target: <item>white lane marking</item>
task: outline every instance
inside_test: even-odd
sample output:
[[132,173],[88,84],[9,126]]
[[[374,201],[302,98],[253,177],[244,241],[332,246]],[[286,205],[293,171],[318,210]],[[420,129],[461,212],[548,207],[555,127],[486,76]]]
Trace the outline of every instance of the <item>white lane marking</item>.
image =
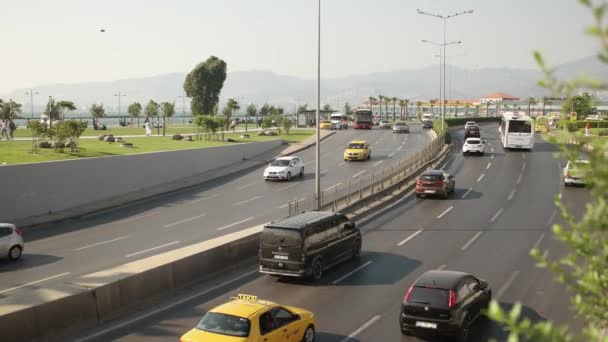
[[320,157],[320,159],[322,159],[326,158],[329,154],[330,153],[324,153],[326,154],[322,154]]
[[74,249],[74,251],[78,251],[94,247],[110,243],[121,240],[129,238],[129,236],[124,236],[101,242],[89,245],[88,245]]
[[379,140],[374,143],[377,145],[381,142]]
[[397,150],[397,151],[401,151],[403,149],[403,145],[402,145],[398,147]]
[[163,307],[151,311],[147,311],[130,320],[124,321],[116,325],[84,337],[75,341],[79,342],[90,341],[88,340],[96,339],[109,333],[123,328],[167,310],[180,306],[194,299],[216,291],[228,285],[236,282],[258,272],[258,270],[256,269],[222,283],[177,301],[174,301]]
[[463,199],[467,197],[467,196],[473,189],[474,188],[469,188],[461,198]]
[[515,270],[510,276],[507,280],[507,281],[503,283],[502,287],[500,288],[499,289],[495,297],[497,301],[498,300],[503,296],[506,291],[511,285],[520,272],[519,270]]
[[522,154],[523,159],[526,159],[528,157],[524,154]]
[[517,179],[516,184],[520,184],[522,180],[523,176],[524,175],[520,173]]
[[494,154],[491,154],[490,159],[494,159]]
[[397,246],[401,246],[408,242],[414,238],[418,235],[424,230],[422,229],[420,229],[410,235],[406,238],[397,244]]
[[303,164],[304,166],[309,165],[313,163],[314,163],[314,161],[311,161],[307,162]]
[[374,316],[374,317],[364,324],[359,328],[350,334],[340,342],[348,342],[348,341],[353,339],[359,334],[368,328],[380,319],[382,317],[379,315]]
[[493,145],[489,142],[488,141],[488,146],[492,147],[491,146]]
[[341,185],[342,185],[342,183],[338,183],[334,185],[323,190],[323,191],[327,191],[337,187]]
[[237,187],[237,190],[241,190],[258,184],[261,182],[253,182],[239,187]]
[[338,164],[338,166],[342,166],[347,162],[342,162]]
[[463,251],[465,251],[482,233],[481,231],[477,233],[460,249]]
[[544,238],[545,237],[545,233],[542,233],[535,243],[534,242],[533,249],[538,248],[538,247]]
[[322,174],[326,173],[330,170],[327,169],[323,170],[319,173]]
[[289,203],[283,205],[277,208],[281,209],[285,208],[290,205],[289,204]]
[[390,152],[392,153],[388,154],[389,159],[390,158],[394,156],[395,154],[395,152]]
[[446,267],[448,266],[445,264],[444,264],[440,266],[435,270],[442,270]]
[[483,174],[478,178],[476,182],[480,182],[485,176],[485,173]]
[[236,206],[244,204],[258,199],[264,197],[260,195],[261,196],[257,196],[250,199],[239,202],[233,204],[233,206]]
[[218,196],[218,194],[214,194],[206,197],[202,197],[191,201],[188,203],[195,203],[206,200],[214,198]]
[[355,178],[361,175],[367,171],[365,170],[363,170],[359,172],[352,176],[352,178]]
[[491,223],[495,222],[497,218],[501,215],[504,210],[504,208],[500,208],[496,213],[490,220]]
[[492,164],[490,161],[487,165],[486,170],[490,169],[490,168]]
[[256,217],[249,217],[249,218],[233,223],[216,229],[219,231],[235,226],[242,223],[247,222],[254,219]]
[[494,148],[491,148],[491,152],[494,152],[495,151]]
[[383,160],[381,160],[372,165],[375,167],[381,164],[382,162],[383,164]]
[[448,213],[453,209],[453,206],[451,206],[448,208],[443,212],[439,215],[438,214],[437,219],[440,219],[441,218]]
[[550,226],[552,223],[554,219],[557,214],[557,210],[554,210],[551,215],[547,223],[547,226]]
[[372,263],[372,261],[369,261],[356,268],[350,272],[339,278],[331,282],[334,286],[347,278],[351,276],[362,269],[366,267]]
[[206,216],[206,213],[199,215],[186,219],[171,223],[164,225],[165,228],[169,228],[174,226],[192,221],[200,218]]
[[521,169],[523,172],[526,168],[526,163],[525,161],[522,165]]
[[151,212],[139,215],[133,216],[129,218],[125,219],[115,222],[115,224],[122,224],[130,222],[143,218],[149,217],[154,215],[159,214],[159,211],[154,211],[152,212]]
[[293,184],[282,187],[277,190],[277,191],[281,191],[294,187],[298,185],[298,183],[293,183]]
[[516,189],[512,189],[512,190],[508,196],[507,200],[509,201],[512,200],[516,192]]
[[49,280],[60,277],[70,274],[70,272],[66,272],[61,274],[49,277],[39,280],[31,282],[26,284],[11,288],[0,291],[0,294],[14,290],[32,285]]
[[129,258],[130,257],[145,253],[158,249],[159,249],[173,245],[178,243],[181,241],[176,241],[169,243],[151,248],[141,251],[126,255],[125,257]]

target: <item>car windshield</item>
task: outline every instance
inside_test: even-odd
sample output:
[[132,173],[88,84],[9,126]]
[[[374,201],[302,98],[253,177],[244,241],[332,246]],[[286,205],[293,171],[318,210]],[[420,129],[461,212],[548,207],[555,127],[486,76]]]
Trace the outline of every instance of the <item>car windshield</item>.
[[396,123],[393,125],[401,127],[405,126],[405,123]]
[[465,142],[469,144],[474,144],[476,145],[481,143],[482,142],[478,139],[469,139]]
[[269,166],[288,166],[290,164],[290,160],[282,159],[278,159],[280,160],[275,160],[269,164],[271,165]]
[[278,228],[270,227],[266,227],[262,233],[261,240],[264,245],[271,246],[294,247],[300,246],[302,241],[301,235],[300,231],[291,229]]
[[408,302],[412,302],[419,303],[434,307],[447,307],[449,300],[449,291],[444,289],[433,288],[425,287],[419,287],[417,286],[412,289]]
[[510,133],[531,133],[532,131],[532,126],[530,121],[521,121],[511,120],[510,122],[509,120],[508,131]]
[[201,320],[197,326],[197,329],[208,332],[237,337],[248,337],[250,330],[250,321],[245,318],[213,312],[208,312]]
[[356,143],[351,143],[348,145],[348,149],[364,149],[364,144]]
[[424,181],[438,181],[443,179],[443,175],[439,174],[424,174],[420,176],[420,179]]
[[322,121],[322,124],[329,124],[332,122],[328,121]]

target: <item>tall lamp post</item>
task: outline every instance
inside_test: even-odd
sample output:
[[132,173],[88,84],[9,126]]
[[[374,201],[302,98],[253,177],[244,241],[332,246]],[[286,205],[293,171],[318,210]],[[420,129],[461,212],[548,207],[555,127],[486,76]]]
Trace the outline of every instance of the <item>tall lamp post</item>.
[[[446,90],[446,48],[448,44],[446,42],[447,24],[447,20],[451,18],[466,14],[472,14],[473,10],[464,11],[455,13],[448,15],[442,15],[425,12],[417,8],[417,14],[425,15],[441,19],[443,20],[443,81],[443,93],[445,98]],[[442,101],[442,132],[444,127],[443,117],[445,117],[445,101]]]
[[185,123],[185,100],[186,96],[184,95],[176,97],[179,99],[181,98],[182,102],[182,115],[184,122],[182,123]]
[[320,172],[320,97],[320,64],[321,60],[320,56],[321,52],[321,0],[318,0],[317,7],[318,26],[317,29],[317,72],[316,105],[316,113],[315,117],[316,131],[315,159],[316,163],[315,168],[315,202],[316,210],[320,210],[321,206],[321,195]]
[[120,123],[121,109],[121,97],[127,96],[126,95],[126,94],[119,92],[116,94],[113,95],[118,98],[118,111],[119,121]]
[[[445,110],[446,87],[445,80],[445,56],[446,46],[451,45],[457,44],[461,44],[461,41],[457,41],[446,43],[439,43],[431,41],[425,40],[421,40],[422,43],[425,43],[440,47],[440,51],[443,50],[443,88],[440,82],[440,88],[442,88],[443,92],[440,91],[440,100],[439,98],[441,109],[441,131],[444,132]],[[441,93],[444,97],[442,99]],[[440,57],[442,54],[440,53]]]
[[31,89],[29,91],[24,94],[29,95],[30,95],[31,113],[31,118],[33,121],[34,117],[34,106],[33,101],[34,95],[38,95],[40,93],[36,91],[36,92]]

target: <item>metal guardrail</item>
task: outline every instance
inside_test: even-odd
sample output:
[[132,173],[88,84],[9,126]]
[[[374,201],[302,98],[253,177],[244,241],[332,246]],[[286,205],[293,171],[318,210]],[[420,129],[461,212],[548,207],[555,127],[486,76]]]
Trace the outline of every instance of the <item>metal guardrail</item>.
[[[321,210],[328,210],[335,211],[342,206],[349,205],[366,198],[382,190],[386,187],[404,180],[411,177],[417,169],[437,156],[442,150],[444,143],[444,137],[442,136],[428,143],[423,149],[408,157],[400,160],[396,163],[388,167],[380,168],[359,177],[349,180],[344,184],[335,185],[327,189],[322,191],[319,197]],[[293,200],[288,203],[289,216],[293,216],[305,211],[313,210],[317,208],[315,196],[313,194],[299,199]]]

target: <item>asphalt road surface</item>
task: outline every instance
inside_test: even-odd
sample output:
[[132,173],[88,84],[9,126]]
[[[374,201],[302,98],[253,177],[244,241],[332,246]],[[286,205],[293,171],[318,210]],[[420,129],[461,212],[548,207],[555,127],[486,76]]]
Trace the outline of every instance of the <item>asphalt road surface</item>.
[[[23,233],[26,246],[22,259],[17,262],[0,261],[0,304],[28,304],[36,299],[32,291],[43,287],[60,288],[80,276],[199,242],[277,219],[288,214],[287,202],[311,194],[314,190],[314,147],[297,154],[305,161],[305,177],[287,182],[265,182],[262,177],[264,167],[233,177],[226,177],[209,182],[197,187],[164,196],[83,219],[68,221]],[[388,165],[420,150],[431,138],[419,125],[413,124],[411,134],[393,134],[391,130],[374,129],[370,131],[352,130],[340,131],[322,142],[321,171],[322,190],[351,178],[355,175]],[[343,162],[343,151],[348,142],[356,139],[366,139],[372,146],[372,160],[364,162]],[[141,170],[142,178],[146,170]]]
[[[410,192],[391,207],[362,223],[364,251],[360,260],[344,264],[326,273],[321,284],[278,280],[272,277],[258,275],[255,264],[245,265],[214,280],[185,291],[169,301],[83,334],[84,340],[155,341],[178,340],[181,335],[196,325],[204,313],[237,293],[246,293],[287,305],[293,305],[313,310],[317,319],[318,341],[416,341],[416,337],[402,337],[398,327],[399,306],[407,289],[416,278],[429,269],[447,269],[467,271],[489,281],[495,298],[507,309],[517,301],[523,302],[523,315],[533,320],[550,319],[575,329],[580,326],[569,309],[569,297],[563,288],[555,283],[550,272],[537,268],[528,251],[534,246],[549,250],[552,255],[564,253],[564,247],[551,237],[550,225],[561,220],[553,201],[555,195],[562,191],[564,204],[576,215],[580,215],[589,197],[585,188],[563,188],[560,181],[560,162],[554,158],[555,147],[538,139],[533,152],[503,151],[497,139],[497,125],[482,125],[482,133],[490,145],[484,157],[465,157],[455,152],[444,168],[456,176],[456,192],[448,200],[432,199],[417,200]],[[473,328],[471,341],[486,341],[490,338],[505,340],[507,335],[492,322],[480,321]]]

